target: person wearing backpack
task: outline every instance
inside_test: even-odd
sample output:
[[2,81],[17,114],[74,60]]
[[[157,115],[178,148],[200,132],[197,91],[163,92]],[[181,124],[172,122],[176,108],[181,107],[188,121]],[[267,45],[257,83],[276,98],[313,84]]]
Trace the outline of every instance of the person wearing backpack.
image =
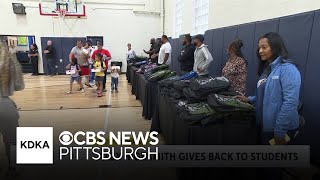
[[81,69],[81,68],[77,61],[77,58],[73,57],[75,58],[72,58],[71,63],[67,65],[66,70],[69,70],[74,73],[72,75],[71,73],[70,84],[70,90],[66,93],[68,94],[72,94],[73,86],[73,82],[76,81],[79,85],[82,93],[86,93],[85,92],[83,85],[81,81],[81,75],[80,77]]
[[[239,100],[253,104],[255,104],[257,121],[261,128],[261,144],[268,144],[273,138],[276,145],[284,145],[289,143],[291,144],[298,132],[299,126],[299,119],[300,117],[298,111],[301,82],[301,76],[298,69],[288,58],[288,52],[283,40],[278,33],[270,32],[260,38],[258,47],[257,56],[259,60],[259,65],[258,74],[260,78],[257,84],[257,88],[256,95],[248,97],[240,96],[236,96]],[[291,142],[287,141],[290,137]]]

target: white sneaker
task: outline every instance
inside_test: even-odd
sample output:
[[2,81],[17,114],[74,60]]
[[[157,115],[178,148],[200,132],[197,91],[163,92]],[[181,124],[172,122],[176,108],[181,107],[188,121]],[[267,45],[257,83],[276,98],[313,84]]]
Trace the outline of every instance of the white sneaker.
[[85,93],[85,90],[83,89],[82,88],[81,93]]
[[67,94],[72,94],[72,92],[70,91],[68,91]]

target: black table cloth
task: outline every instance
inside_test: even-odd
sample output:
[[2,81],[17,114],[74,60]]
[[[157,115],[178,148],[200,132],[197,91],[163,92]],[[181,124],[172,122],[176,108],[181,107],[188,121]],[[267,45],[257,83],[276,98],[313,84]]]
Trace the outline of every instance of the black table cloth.
[[129,85],[130,84],[134,83],[133,82],[134,75],[135,73],[139,68],[136,67],[131,65],[128,65],[127,67],[127,71],[126,74]]
[[136,76],[140,75],[135,72],[139,69],[135,67],[132,67],[130,71],[131,82],[132,88],[132,93],[133,95],[137,95],[136,92],[137,91],[137,87],[138,77]]
[[145,118],[146,119],[151,120],[154,113],[154,111],[156,104],[156,99],[158,95],[158,84],[157,82],[153,82],[145,81],[146,82],[145,89],[145,94],[144,98],[145,98],[143,102],[143,115]]
[[157,102],[154,116],[152,120],[151,131],[156,131],[162,134],[166,143],[172,145],[245,145],[250,144],[252,145],[257,144],[258,136],[258,129],[255,122],[254,118],[248,119],[245,117],[233,116],[224,119],[224,123],[218,124],[212,124],[204,126],[198,125],[189,125],[187,124],[177,116],[177,109],[172,99],[166,96],[158,95]]
[[126,77],[127,80],[129,84],[131,83],[130,80],[130,73],[131,65],[128,64],[127,66]]
[[138,74],[137,77],[138,77],[138,81],[137,84],[138,84],[136,89],[137,99],[139,99],[141,101],[142,105],[143,106],[144,106],[146,90],[146,86],[147,80],[146,80],[144,75],[142,74]]

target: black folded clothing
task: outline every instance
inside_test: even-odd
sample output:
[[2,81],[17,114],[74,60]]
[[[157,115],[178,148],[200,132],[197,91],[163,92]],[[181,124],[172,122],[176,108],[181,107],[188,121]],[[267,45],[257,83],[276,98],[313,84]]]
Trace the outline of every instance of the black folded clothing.
[[236,90],[230,89],[226,91],[222,91],[217,94],[228,96],[235,96],[240,95],[235,91]]
[[254,106],[250,105],[252,104],[242,102],[239,100],[231,96],[227,96],[216,94],[210,94],[207,101],[210,106],[217,111],[222,112],[226,112],[245,111],[254,111]]
[[219,93],[217,92],[228,90],[230,86],[230,83],[226,78],[222,77],[213,78],[207,77],[201,77],[193,79],[192,79],[190,83],[190,88],[194,91],[202,95],[206,95],[205,96],[211,93]]
[[188,104],[184,101],[180,101],[177,106],[179,117],[182,121],[183,120],[190,125],[205,125],[211,123],[219,123],[223,122],[223,118],[228,114],[219,114],[212,109],[207,103],[200,103]]
[[169,69],[169,65],[162,65],[158,66],[152,69],[151,70],[152,73],[156,73],[156,72],[164,70]]
[[158,82],[159,86],[164,87],[173,87],[173,83],[179,80],[180,80],[180,76],[174,76],[160,81]]
[[184,96],[182,91],[177,90],[173,88],[170,89],[170,95],[169,93],[170,97],[171,97],[175,99],[181,99],[186,97]]
[[182,81],[177,81],[173,83],[173,87],[178,90],[181,91],[183,91],[184,88],[190,87],[190,80],[180,80]]
[[190,87],[188,88],[184,88],[183,91],[184,96],[186,97],[188,101],[193,102],[205,102],[207,100],[207,96],[204,96],[198,93],[195,93]]

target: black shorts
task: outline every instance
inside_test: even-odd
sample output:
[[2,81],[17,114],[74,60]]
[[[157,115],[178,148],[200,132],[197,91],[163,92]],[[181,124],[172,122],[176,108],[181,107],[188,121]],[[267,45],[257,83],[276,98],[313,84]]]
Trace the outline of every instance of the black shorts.
[[96,76],[95,79],[96,82],[103,82],[104,78],[103,76]]

